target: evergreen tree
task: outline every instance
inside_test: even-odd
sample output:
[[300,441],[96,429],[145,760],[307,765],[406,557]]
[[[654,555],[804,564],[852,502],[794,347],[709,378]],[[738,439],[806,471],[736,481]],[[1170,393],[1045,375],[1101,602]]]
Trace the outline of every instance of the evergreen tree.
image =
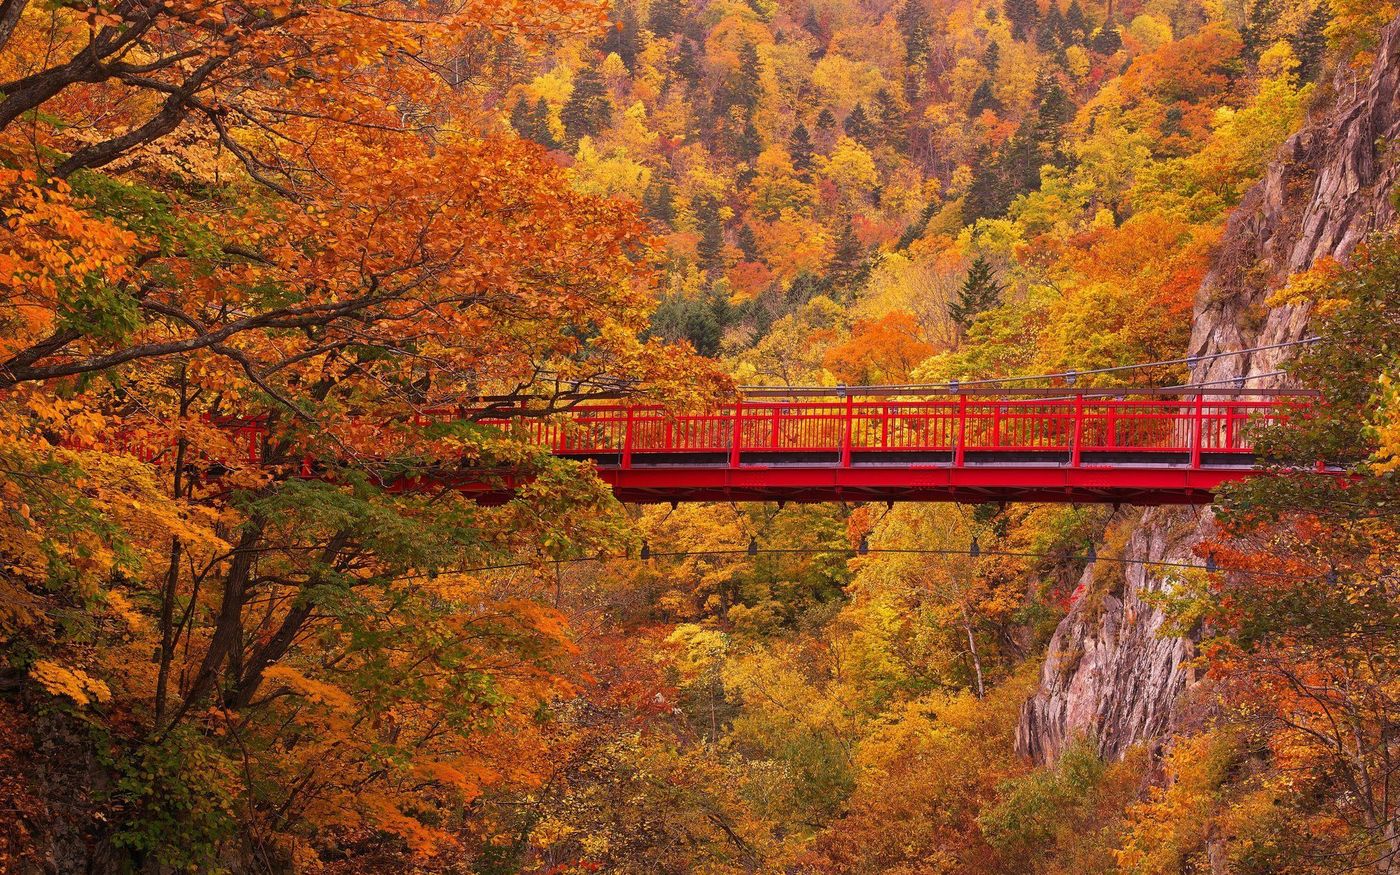
[[862,104],[858,103],[847,116],[843,124],[843,129],[848,136],[864,144],[870,143],[873,131],[873,127]]
[[746,222],[740,226],[736,235],[736,242],[743,254],[746,261],[758,261],[759,257],[755,232]]
[[960,290],[957,299],[949,304],[949,316],[958,327],[960,332],[965,332],[979,314],[999,306],[1004,288],[996,279],[991,266],[984,257],[979,255],[974,261]]
[[817,132],[827,133],[834,129],[836,123],[835,116],[829,108],[823,107],[817,116],[814,124]]
[[848,289],[861,270],[864,259],[864,249],[854,231],[851,216],[846,216],[842,221],[826,271],[830,282],[836,286]]
[[1004,0],[1004,7],[1005,13],[1012,26],[1012,38],[1018,41],[1025,41],[1035,27],[1039,16],[1039,11],[1035,0]]
[[1314,81],[1321,73],[1323,60],[1327,45],[1325,30],[1332,17],[1329,5],[1325,0],[1319,0],[1299,30],[1289,41],[1295,56],[1299,62],[1298,75],[1300,82]]
[[984,111],[989,110],[1000,116],[1004,108],[1001,102],[995,95],[988,81],[984,80],[973,93],[969,106],[969,117],[976,118],[981,115]]
[[1065,21],[1068,31],[1069,41],[1076,43],[1083,43],[1092,28],[1088,18],[1078,0],[1071,0],[1065,14]]
[[559,145],[549,124],[549,106],[544,97],[538,97],[530,113],[530,138],[549,149],[557,149]]
[[964,200],[962,219],[969,223],[984,218],[996,218],[1004,215],[1011,202],[1019,195],[1035,190],[1040,184],[1040,167],[1047,161],[1034,137],[1035,119],[1026,119],[999,154],[994,156],[986,147],[979,150],[974,165],[979,168]]
[[1058,77],[1043,72],[1037,81],[1034,94],[1036,110],[1031,136],[1043,154],[1050,155],[1058,152],[1063,126],[1074,118],[1075,106],[1061,85]]
[[602,130],[611,119],[612,107],[605,86],[597,69],[590,65],[581,69],[574,78],[573,91],[561,111],[561,119],[570,144],[576,143],[583,136],[594,136]]
[[650,183],[643,196],[643,206],[646,212],[659,223],[667,227],[673,227],[675,219],[674,195],[670,182],[663,180]]
[[809,133],[805,125],[799,121],[793,131],[789,143],[789,153],[794,167],[804,179],[812,166],[813,148]]
[[1094,51],[1106,55],[1111,55],[1121,50],[1123,44],[1121,36],[1117,26],[1110,18],[1094,35],[1091,41],[1090,46]]
[[634,68],[637,56],[642,48],[639,23],[635,8],[630,4],[617,7],[618,18],[612,22],[602,41],[601,49],[604,54],[616,53],[630,71]]
[[677,58],[673,70],[690,86],[695,86],[702,80],[703,70],[696,45],[693,41],[687,38],[682,38],[677,51]]
[[1044,53],[1053,54],[1063,47],[1056,29],[1063,29],[1063,19],[1056,4],[1052,1],[1045,19],[1037,29],[1035,43],[1038,50]]
[[678,31],[681,19],[681,12],[676,0],[652,0],[648,14],[648,29],[659,38],[667,38]]
[[740,160],[751,164],[757,159],[763,148],[763,143],[759,132],[753,121],[749,120],[745,124],[741,132],[736,145],[735,155]]
[[728,301],[713,288],[697,298],[688,298],[681,294],[663,296],[653,314],[650,334],[671,342],[683,340],[689,341],[701,355],[713,356],[718,353],[724,329],[730,317]]
[[897,149],[903,149],[905,145],[905,113],[888,89],[881,88],[876,94],[878,122],[877,136]]
[[905,71],[903,79],[903,91],[905,102],[911,106],[918,105],[923,95],[923,90],[925,71],[922,64],[916,64]]
[[532,103],[522,94],[512,108],[510,115],[511,126],[521,138],[531,140],[551,150],[558,147],[548,124],[549,113],[548,104],[542,97]]
[[1185,134],[1182,122],[1185,114],[1181,105],[1175,104],[1166,109],[1161,127],[1162,135],[1164,139]]
[[714,99],[714,114],[717,119],[728,116],[732,108],[738,107],[745,118],[751,119],[762,95],[761,74],[761,63],[754,44],[744,42],[738,50],[739,63],[725,78]]
[[1060,44],[1069,43],[1069,29],[1064,15],[1060,9],[1058,0],[1051,0],[1042,28],[1050,31]]
[[905,41],[905,64],[914,64],[927,56],[929,48],[929,29],[927,21],[927,12],[922,0],[906,0],[895,16],[898,28]]
[[724,249],[723,227],[719,214],[719,204],[713,196],[697,196],[692,203],[701,235],[701,239],[696,246],[701,268],[711,275],[717,275],[724,267],[723,253]]
[[510,113],[510,124],[518,136],[525,139],[532,139],[531,109],[529,103],[523,94],[521,95],[513,106]]
[[1271,41],[1271,34],[1277,24],[1280,12],[1275,0],[1252,0],[1247,7],[1244,24],[1240,27],[1241,49],[1241,57],[1252,66],[1256,64],[1263,51],[1267,48]]
[[785,295],[786,302],[789,308],[795,309],[799,307],[825,291],[826,284],[823,279],[809,271],[803,270],[796,275],[789,285]]
[[998,71],[1000,64],[1000,45],[996,42],[991,40],[985,49],[982,55],[981,62],[983,66],[989,73],[994,75]]
[[802,25],[803,29],[816,39],[819,45],[824,45],[827,38],[823,27],[813,6],[809,5],[805,14]]
[[761,75],[762,71],[761,61],[755,46],[749,42],[744,42],[739,46],[738,53],[739,64],[736,69],[735,91],[734,95],[736,104],[744,108],[751,117],[762,95]]

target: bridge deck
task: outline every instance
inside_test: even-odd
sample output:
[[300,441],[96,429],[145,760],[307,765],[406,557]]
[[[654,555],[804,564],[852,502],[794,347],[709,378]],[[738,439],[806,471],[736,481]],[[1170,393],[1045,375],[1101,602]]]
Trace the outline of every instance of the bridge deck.
[[[1108,398],[1083,393],[1053,397],[987,397],[969,393],[932,398],[750,401],[702,414],[675,413],[650,405],[588,404],[547,416],[523,408],[431,410],[416,417],[418,423],[468,418],[500,429],[562,457],[591,462],[621,500],[638,503],[727,500],[798,501],[1010,501],[1157,504],[1209,504],[1218,486],[1257,474],[1252,436],[1258,427],[1304,411],[1297,391],[1205,391],[1181,397],[1139,390],[1139,397]],[[508,472],[456,468],[395,483],[397,490],[449,486],[471,494],[484,503],[505,501],[516,483]],[[253,464],[261,460],[268,435],[266,417],[224,420]],[[311,477],[316,465],[308,457],[301,473]],[[141,451],[152,458],[158,447]]]
[[[1019,501],[1184,504],[1209,503],[1220,485],[1254,473],[1253,429],[1287,415],[1285,394],[1204,392],[1183,397],[1104,398],[1080,394],[1049,398],[987,398],[967,394],[920,400],[870,399],[751,401],[709,413],[673,415],[654,405],[585,406],[547,420],[504,417],[490,421],[564,457],[592,461],[623,502],[660,502],[725,500],[832,501]],[[481,492],[483,500],[500,500],[506,493],[466,479],[460,487]]]

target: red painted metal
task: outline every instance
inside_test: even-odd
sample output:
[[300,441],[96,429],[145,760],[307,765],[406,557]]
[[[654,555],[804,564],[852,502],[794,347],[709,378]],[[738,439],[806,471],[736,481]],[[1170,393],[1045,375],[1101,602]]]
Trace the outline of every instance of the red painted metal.
[[[1296,395],[1255,392],[1107,398],[1086,392],[1056,397],[991,397],[970,393],[919,399],[861,398],[848,391],[838,400],[745,400],[742,404],[700,413],[675,413],[654,405],[592,404],[540,419],[507,409],[481,420],[568,458],[592,461],[621,500],[633,502],[725,500],[891,500],[1120,502],[1138,504],[1208,503],[1219,485],[1256,473],[1248,424],[1267,423],[1291,414]],[[488,503],[507,499],[511,479],[500,472],[457,470],[427,477],[435,485],[452,485]],[[250,462],[259,462],[267,432],[263,418],[225,420]],[[472,410],[429,410],[413,418],[417,424],[471,416]],[[404,481],[396,488],[417,489],[426,483]],[[303,477],[312,475],[309,458],[301,466]]]
[[[694,414],[673,414],[658,406],[600,405],[577,408],[552,420],[496,419],[487,421],[549,447],[560,456],[591,459],[621,500],[636,502],[720,500],[905,500],[1117,502],[1143,504],[1208,503],[1221,483],[1242,479],[1256,470],[1246,422],[1269,422],[1287,414],[1284,400],[1264,394],[1211,398],[1202,392],[1183,397],[1107,398],[1081,393],[1055,398],[980,397],[969,394],[936,398],[860,400],[847,392],[839,401],[747,400],[740,406]],[[461,489],[484,490],[483,499],[504,498],[466,480],[456,483]]]

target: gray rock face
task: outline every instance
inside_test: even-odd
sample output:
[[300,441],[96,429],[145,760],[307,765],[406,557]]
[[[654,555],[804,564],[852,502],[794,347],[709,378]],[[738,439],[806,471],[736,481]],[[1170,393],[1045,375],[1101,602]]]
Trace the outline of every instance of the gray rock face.
[[[1374,67],[1365,82],[1335,81],[1332,107],[1287,140],[1261,180],[1248,193],[1229,220],[1221,249],[1196,298],[1190,352],[1199,356],[1285,343],[1307,337],[1309,315],[1305,306],[1266,307],[1267,298],[1294,273],[1309,268],[1324,256],[1344,261],[1367,235],[1396,221],[1392,197],[1400,167],[1400,22],[1399,18],[1385,29]],[[1171,575],[1151,566],[1126,565],[1121,592],[1075,602],[1051,639],[1038,692],[1025,704],[1017,734],[1017,751],[1037,762],[1053,761],[1074,737],[1089,736],[1104,757],[1117,759],[1134,743],[1160,739],[1182,721],[1181,702],[1196,680],[1190,666],[1195,641],[1158,634],[1165,618],[1143,596],[1171,586]],[[1163,508],[1144,510],[1122,558],[1199,563],[1191,549],[1210,532],[1213,522],[1210,512]],[[1244,375],[1250,387],[1278,386],[1283,379],[1272,375],[1292,352],[1290,346],[1204,360],[1193,372],[1193,381],[1229,380]]]

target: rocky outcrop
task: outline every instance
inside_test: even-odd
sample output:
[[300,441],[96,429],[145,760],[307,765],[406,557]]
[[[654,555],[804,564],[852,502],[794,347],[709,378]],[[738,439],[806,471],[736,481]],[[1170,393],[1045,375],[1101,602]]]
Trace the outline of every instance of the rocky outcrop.
[[[1274,374],[1293,349],[1286,346],[1233,356],[1205,358],[1218,353],[1287,343],[1307,336],[1306,306],[1267,307],[1267,297],[1293,274],[1328,256],[1343,261],[1368,234],[1395,222],[1394,192],[1400,167],[1400,57],[1400,21],[1386,27],[1372,71],[1364,83],[1334,82],[1331,107],[1285,143],[1265,174],[1232,214],[1214,265],[1197,296],[1190,352],[1203,358],[1192,374],[1195,381],[1226,381],[1245,376],[1250,386],[1265,387],[1281,382]],[[1037,693],[1025,704],[1017,736],[1018,751],[1038,762],[1053,760],[1071,739],[1087,734],[1106,758],[1118,758],[1134,743],[1162,738],[1181,718],[1183,697],[1196,681],[1191,666],[1194,641],[1160,634],[1164,618],[1146,599],[1170,584],[1171,578],[1150,566],[1128,564],[1118,591],[1076,601],[1052,637]],[[1124,559],[1194,562],[1192,549],[1213,526],[1209,512],[1162,508],[1144,511],[1124,550]],[[1090,568],[1081,589],[1091,591]]]

